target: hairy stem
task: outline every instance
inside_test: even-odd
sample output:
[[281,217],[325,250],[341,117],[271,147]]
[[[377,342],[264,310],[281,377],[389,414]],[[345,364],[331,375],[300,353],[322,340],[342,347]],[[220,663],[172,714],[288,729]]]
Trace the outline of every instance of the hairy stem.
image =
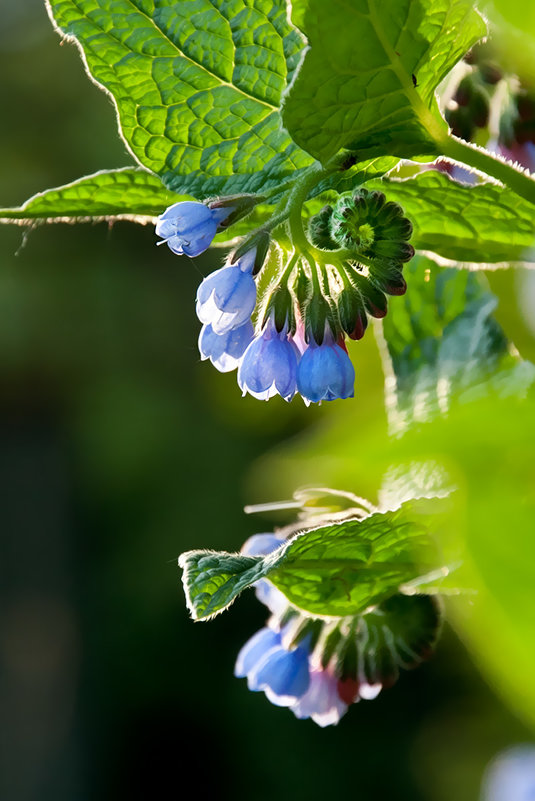
[[441,147],[443,155],[460,163],[468,165],[495,178],[530,202],[535,204],[535,179],[525,172],[518,169],[503,159],[481,148],[450,135],[441,142]]

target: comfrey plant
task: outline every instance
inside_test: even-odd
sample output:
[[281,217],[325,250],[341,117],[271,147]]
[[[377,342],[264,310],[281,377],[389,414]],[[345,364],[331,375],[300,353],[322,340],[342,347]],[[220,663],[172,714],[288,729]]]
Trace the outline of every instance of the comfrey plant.
[[[100,172],[34,196],[19,208],[0,209],[0,220],[29,226],[46,221],[126,220],[156,226],[156,235],[176,256],[196,258],[213,244],[226,248],[224,260],[212,249],[213,270],[198,286],[199,354],[222,372],[236,371],[240,391],[259,399],[302,397],[306,404],[354,397],[356,346],[372,320],[384,365],[387,419],[396,444],[431,421],[445,420],[462,402],[514,398],[513,411],[475,415],[468,426],[434,444],[439,453],[471,436],[486,419],[485,448],[496,419],[524,421],[514,463],[521,464],[522,445],[530,441],[533,418],[520,403],[535,383],[535,368],[520,358],[493,316],[496,300],[477,271],[535,262],[535,179],[533,175],[533,101],[517,79],[488,64],[488,51],[473,49],[496,33],[471,1],[455,0],[161,0],[141,6],[128,0],[46,0],[47,10],[60,36],[77,44],[90,78],[110,95],[116,107],[119,131],[133,160],[130,167]],[[436,522],[446,494],[443,482],[420,481],[418,458],[398,465],[393,457],[390,488],[377,508],[345,493],[329,493],[319,516],[306,515],[308,501],[298,504],[301,516],[297,526],[250,540],[241,553],[189,551],[180,558],[188,604],[194,619],[207,619],[226,608],[243,589],[252,585],[271,614],[266,626],[244,645],[235,672],[272,701],[322,725],[336,723],[352,702],[369,698],[396,680],[399,667],[411,667],[430,654],[440,626],[441,609],[435,597],[453,561],[438,549],[444,524]],[[488,531],[501,514],[494,493],[486,491],[480,510]],[[354,465],[365,448],[351,440],[350,405],[345,425]],[[478,539],[472,536],[469,564],[475,565]],[[528,465],[514,474],[517,487],[532,468]],[[533,498],[532,485],[526,486],[521,503]],[[189,269],[188,259],[176,259],[177,269]],[[473,503],[474,488],[466,481],[466,495]],[[463,516],[477,529],[478,515]],[[499,532],[512,528],[507,517]]]

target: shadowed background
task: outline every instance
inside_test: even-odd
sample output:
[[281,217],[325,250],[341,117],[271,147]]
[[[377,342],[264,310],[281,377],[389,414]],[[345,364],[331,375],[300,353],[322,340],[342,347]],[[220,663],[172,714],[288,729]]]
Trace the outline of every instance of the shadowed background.
[[[297,398],[290,406],[275,398],[268,404],[241,398],[233,375],[222,376],[198,359],[194,295],[201,276],[220,266],[222,255],[214,250],[193,262],[156,247],[153,229],[124,224],[44,227],[26,234],[14,227],[0,226],[0,599],[0,796],[7,801],[69,801],[184,797],[183,782],[190,779],[199,798],[270,799],[276,794],[296,801],[352,792],[362,801],[395,798],[399,801],[469,801],[477,796],[484,766],[498,750],[533,736],[484,682],[456,637],[447,630],[434,659],[373,701],[354,706],[336,729],[323,730],[271,705],[231,675],[239,646],[264,622],[264,611],[250,592],[214,623],[192,624],[186,613],[176,562],[180,551],[196,547],[236,549],[253,532],[269,529],[272,520],[247,518],[241,511],[244,503],[273,499],[273,476],[264,482],[258,460],[283,439],[324,430],[334,416],[359,430],[383,420],[381,368],[371,334],[354,351],[357,374],[357,399],[308,409]],[[87,80],[75,48],[60,43],[39,0],[0,0],[0,154],[0,205],[15,205],[45,187],[59,185],[97,170],[132,163],[117,135],[112,103]],[[533,357],[534,345],[515,307],[514,276],[502,272],[491,279],[502,300],[499,316],[525,355]],[[320,480],[337,456],[321,446],[309,472]],[[304,481],[298,472],[291,473],[286,497]],[[370,488],[344,486],[360,493]]]

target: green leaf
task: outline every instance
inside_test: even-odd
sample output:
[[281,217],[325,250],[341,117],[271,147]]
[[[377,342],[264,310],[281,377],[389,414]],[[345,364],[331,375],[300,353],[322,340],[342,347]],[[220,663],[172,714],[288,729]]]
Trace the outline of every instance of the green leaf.
[[342,172],[335,172],[315,186],[309,197],[314,198],[326,191],[334,191],[338,193],[348,192],[369,181],[380,178],[394,169],[399,164],[399,159],[391,156],[383,156],[374,158],[359,162],[349,169]]
[[227,608],[243,590],[265,575],[270,557],[251,557],[235,554],[202,550],[184,552],[179,559],[179,565],[183,570],[183,583],[188,607],[194,619],[210,619]]
[[171,190],[201,198],[218,193],[252,192],[276,185],[298,169],[310,165],[311,157],[298,148],[281,126],[279,107],[281,94],[294,73],[302,46],[301,36],[287,21],[285,0],[161,0],[156,4],[142,0],[48,0],[49,11],[60,32],[79,44],[91,78],[110,93],[116,105],[121,134],[138,162],[159,175]]
[[427,171],[407,179],[386,179],[369,183],[368,188],[383,191],[388,199],[399,203],[413,223],[414,232],[411,241],[415,248],[434,252],[442,257],[481,266],[490,263],[522,261],[535,262],[535,233],[534,208],[532,204],[505,187],[492,183],[484,183],[472,186],[455,182],[446,175],[437,171]]
[[285,552],[282,562],[269,570],[269,579],[294,605],[312,614],[338,616],[355,615],[397,593],[401,585],[418,579],[422,573],[422,562],[426,562],[424,573],[438,566],[437,556],[421,553],[430,549],[429,535],[422,523],[408,520],[406,508],[392,512],[377,512],[362,520],[354,520],[309,531],[293,540]]
[[[379,178],[389,172],[397,166],[399,159],[391,157],[382,157],[361,162],[346,170],[333,173],[316,185],[309,194],[310,199],[305,206],[305,212],[307,216],[318,212],[325,203],[327,198],[337,197],[339,193],[350,191],[366,182]],[[243,236],[268,221],[274,210],[274,204],[282,199],[284,192],[271,198],[269,204],[260,204],[254,208],[253,212],[227,229],[223,230],[216,238],[216,242],[221,243],[239,236]],[[280,187],[287,192],[289,187]]]
[[422,575],[439,566],[438,556],[434,550],[427,530],[421,520],[415,521],[415,505],[409,502],[396,511],[376,512],[361,520],[351,520],[310,530],[295,537],[268,556],[251,557],[221,552],[189,551],[181,556],[179,562],[184,571],[183,580],[188,606],[194,619],[208,619],[228,606],[242,590],[262,578],[268,578],[297,607],[311,614],[321,616],[341,616],[361,614],[371,606],[382,602],[399,592],[401,586],[417,582]]
[[388,369],[393,379],[387,382],[388,391],[387,406],[393,428],[400,430],[449,409],[451,398],[467,399],[472,394],[522,394],[535,379],[535,368],[529,363],[520,361],[493,315],[497,302],[480,275],[472,272],[439,267],[429,259],[417,256],[405,267],[404,274],[408,286],[407,293],[390,304],[389,313],[383,321],[383,330],[390,362]]
[[0,222],[23,224],[30,224],[37,221],[46,222],[80,222],[100,220],[130,220],[134,222],[150,223],[170,205],[182,198],[166,189],[159,178],[140,168],[122,168],[114,170],[106,170],[84,177],[66,185],[41,192],[33,196],[20,207],[9,209],[0,209]]
[[[296,143],[324,163],[342,148],[358,151],[361,156],[390,154],[403,157],[437,153],[437,144],[447,133],[447,126],[439,113],[434,89],[473,44],[486,34],[486,24],[468,0],[330,0],[292,0],[292,21],[306,34],[309,45],[300,70],[284,98],[283,121]],[[352,35],[340,35],[349,29]]]

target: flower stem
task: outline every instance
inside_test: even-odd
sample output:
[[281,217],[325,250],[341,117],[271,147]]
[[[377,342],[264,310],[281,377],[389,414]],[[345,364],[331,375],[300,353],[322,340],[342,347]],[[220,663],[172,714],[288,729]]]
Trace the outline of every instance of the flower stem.
[[474,144],[468,143],[456,137],[450,135],[442,140],[440,145],[443,155],[453,160],[470,166],[497,179],[516,193],[530,202],[535,204],[535,179],[525,172],[518,169],[500,157],[496,156]]
[[309,168],[301,179],[297,180],[288,198],[287,209],[291,232],[294,245],[299,247],[303,253],[315,250],[308,241],[304,231],[302,220],[302,208],[307,199],[311,189],[335,170],[335,167],[322,167],[318,162]]
[[295,250],[281,276],[277,283],[280,285],[287,284],[290,277],[294,269],[300,255],[299,252]]
[[316,261],[307,253],[305,253],[304,256],[310,268],[313,290],[314,295],[320,296],[322,294],[320,285],[318,277],[318,266]]

